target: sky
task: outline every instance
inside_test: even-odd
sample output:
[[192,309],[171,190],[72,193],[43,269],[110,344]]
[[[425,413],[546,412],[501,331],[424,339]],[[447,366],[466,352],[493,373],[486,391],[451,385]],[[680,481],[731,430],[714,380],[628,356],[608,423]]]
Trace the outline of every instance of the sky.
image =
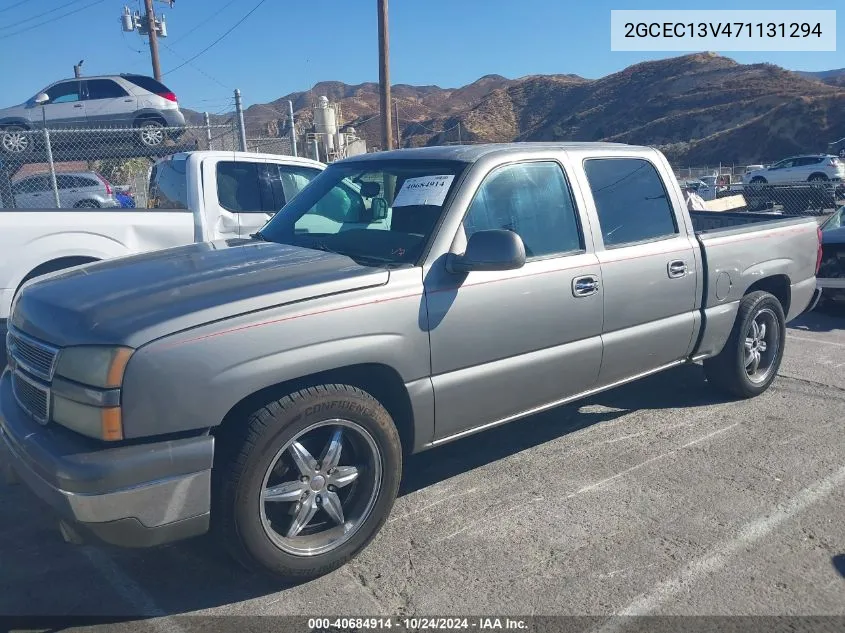
[[[213,113],[231,110],[233,89],[240,89],[245,105],[270,101],[293,91],[306,90],[318,81],[337,80],[351,84],[378,80],[377,0],[264,0],[259,6],[259,0],[176,0],[173,7],[156,0],[155,11],[166,16],[168,37],[159,41],[164,83],[176,93],[182,106]],[[594,79],[639,62],[685,54],[681,52],[614,52],[610,51],[610,9],[679,9],[676,0],[577,0],[389,0],[391,82],[458,87],[489,73],[514,78],[530,74],[571,73]],[[0,0],[0,67],[4,80],[0,106],[20,103],[51,82],[73,75],[73,64],[84,58],[83,74],[152,73],[147,39],[120,30],[120,15],[125,2],[133,11],[143,7],[142,0]],[[732,52],[724,54],[742,63],[772,62],[793,70],[825,70],[845,67],[845,12],[840,13],[837,28],[838,52],[775,53]],[[708,0],[690,8],[713,9],[837,9],[842,0]],[[213,43],[258,5],[249,17],[190,64],[183,63]]]

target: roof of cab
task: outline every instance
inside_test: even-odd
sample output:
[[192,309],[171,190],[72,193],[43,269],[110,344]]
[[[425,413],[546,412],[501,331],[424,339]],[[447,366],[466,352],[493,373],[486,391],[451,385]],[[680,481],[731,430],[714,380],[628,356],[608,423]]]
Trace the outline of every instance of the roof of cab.
[[495,143],[487,144],[434,146],[393,150],[356,155],[336,162],[341,164],[353,162],[383,160],[404,159],[427,160],[449,160],[472,163],[488,155],[502,153],[522,153],[540,150],[618,150],[623,149],[654,152],[653,148],[637,146],[620,143],[596,142],[515,142],[513,143]]

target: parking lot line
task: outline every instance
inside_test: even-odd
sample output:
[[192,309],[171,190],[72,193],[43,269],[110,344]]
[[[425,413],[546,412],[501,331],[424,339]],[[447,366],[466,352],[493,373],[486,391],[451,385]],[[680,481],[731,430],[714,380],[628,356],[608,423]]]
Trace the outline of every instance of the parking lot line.
[[[658,584],[651,592],[641,595],[626,607],[617,612],[617,616],[632,616],[653,614],[658,608],[678,595],[689,591],[690,586],[712,573],[728,566],[731,556],[743,550],[771,534],[782,524],[825,497],[845,482],[845,465],[829,476],[803,489],[785,503],[774,509],[768,514],[751,521],[741,528],[736,537],[726,541],[713,548],[705,555],[692,561],[679,572],[670,578]],[[612,633],[624,627],[624,621],[612,619],[596,629],[594,633]]]
[[[652,457],[597,482],[583,487],[572,493],[566,495],[565,499],[570,499],[581,494],[594,490],[610,482],[625,476],[650,464],[663,459],[678,452],[723,433],[741,424],[737,422],[728,426],[718,429],[659,455]],[[483,521],[488,526],[494,519],[512,512],[528,504],[545,500],[540,496],[493,514],[485,514],[483,519],[472,521],[461,528],[443,537],[436,539],[437,542],[449,540],[475,527]]]
[[143,623],[150,626],[159,633],[186,633],[185,629],[181,626],[161,608],[157,604],[150,594],[131,578],[104,552],[96,547],[88,546],[81,546],[80,550],[90,563],[118,595],[135,609],[133,616],[141,615],[151,617]]
[[845,343],[830,341],[808,337],[804,337],[795,335],[788,333],[787,338],[803,341],[832,346],[839,347],[845,347]]

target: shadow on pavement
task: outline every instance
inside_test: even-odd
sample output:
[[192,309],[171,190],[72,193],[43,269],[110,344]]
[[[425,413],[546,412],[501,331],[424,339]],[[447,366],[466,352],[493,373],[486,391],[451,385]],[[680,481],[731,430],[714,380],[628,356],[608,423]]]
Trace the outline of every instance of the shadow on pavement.
[[[86,550],[62,543],[43,506],[22,486],[0,488],[0,505],[9,511],[0,513],[0,534],[11,538],[0,539],[0,560],[4,561],[4,575],[9,574],[0,601],[0,613],[75,614],[132,615],[140,618],[151,613],[135,613],[138,602],[132,599],[136,586],[153,599],[157,611],[172,614],[182,614],[263,597],[288,588],[277,581],[264,579],[239,567],[208,536],[150,550],[132,550],[100,546],[85,546],[89,555],[85,562]],[[404,495],[589,426],[619,417],[632,410],[644,408],[691,408],[724,401],[722,396],[706,383],[700,366],[690,365],[662,373],[570,405],[564,406],[409,457],[399,495]],[[39,590],[49,576],[51,586],[75,588],[81,574],[90,574],[85,598]],[[115,586],[124,606],[108,605],[105,597]],[[38,572],[30,570],[33,552],[46,559]],[[281,599],[301,600],[307,592],[280,593]],[[99,561],[113,571],[95,570]],[[340,575],[339,580],[321,579],[313,582],[345,582]]]
[[814,310],[799,317],[789,324],[789,328],[804,331],[826,332],[845,329],[845,303],[841,302],[820,305]]
[[832,559],[832,563],[837,572],[845,579],[845,554],[837,554]]

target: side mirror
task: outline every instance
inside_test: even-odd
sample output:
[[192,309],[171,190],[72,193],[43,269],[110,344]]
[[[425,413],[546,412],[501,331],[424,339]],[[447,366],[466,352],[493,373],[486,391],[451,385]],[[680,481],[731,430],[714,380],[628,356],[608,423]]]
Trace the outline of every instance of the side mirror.
[[496,271],[513,270],[521,268],[526,263],[526,256],[524,244],[520,236],[512,231],[500,229],[479,231],[470,237],[464,255],[450,253],[447,257],[446,266],[449,273],[466,273],[474,271]]
[[46,104],[50,100],[49,96],[45,93],[40,93],[35,97],[34,101],[36,105],[42,105]]

